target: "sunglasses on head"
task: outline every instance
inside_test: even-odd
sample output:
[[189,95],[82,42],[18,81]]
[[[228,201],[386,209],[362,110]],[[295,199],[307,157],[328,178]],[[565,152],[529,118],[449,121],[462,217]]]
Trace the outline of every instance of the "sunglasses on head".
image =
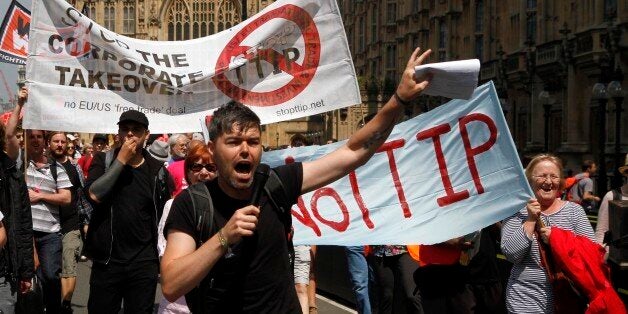
[[208,172],[215,172],[216,170],[217,169],[215,164],[205,164],[195,163],[190,166],[190,169],[195,172],[201,171],[204,167]]

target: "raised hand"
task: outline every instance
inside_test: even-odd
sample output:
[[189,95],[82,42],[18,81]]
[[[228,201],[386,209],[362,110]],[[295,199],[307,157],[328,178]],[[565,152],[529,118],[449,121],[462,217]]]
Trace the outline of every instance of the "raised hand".
[[117,159],[124,165],[126,165],[137,153],[137,148],[138,144],[136,140],[132,138],[127,138],[121,146]]
[[26,86],[22,86],[18,91],[17,95],[18,105],[22,106],[27,102],[28,98],[28,90]]
[[397,97],[400,97],[402,102],[406,102],[415,98],[426,88],[430,81],[432,76],[430,75],[426,75],[416,78],[414,77],[415,71],[415,66],[421,65],[431,55],[431,50],[429,49],[419,55],[421,48],[416,48],[412,54],[401,77],[401,80],[397,88],[396,93]]
[[527,220],[531,222],[536,222],[540,216],[541,210],[541,206],[537,199],[530,199],[527,204],[526,208],[528,212],[528,218]]
[[243,237],[252,236],[256,228],[260,211],[258,207],[251,205],[249,205],[234,212],[234,213],[230,219],[222,229],[223,235],[230,245],[240,242]]

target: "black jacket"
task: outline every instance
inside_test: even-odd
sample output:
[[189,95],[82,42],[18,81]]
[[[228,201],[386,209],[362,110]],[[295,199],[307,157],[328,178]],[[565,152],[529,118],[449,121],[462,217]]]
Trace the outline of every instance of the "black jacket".
[[16,163],[7,154],[0,150],[0,187],[3,191],[0,195],[0,208],[4,217],[2,221],[4,225],[7,235],[7,243],[5,247],[0,250],[0,275],[7,276],[13,282],[19,279],[30,280],[33,276],[34,271],[33,250],[33,240],[32,217],[30,201],[25,180],[23,175],[16,166]]
[[[112,196],[108,195],[99,203],[93,203],[94,210],[90,222],[86,239],[86,248],[88,253],[95,261],[107,264],[111,257],[111,253],[113,237],[112,212],[111,201]],[[154,158],[145,150],[142,151],[145,161],[149,167],[150,171],[154,176],[152,191],[155,210],[153,230],[155,247],[157,246],[158,224],[162,214],[164,206],[167,200],[170,199],[174,184],[165,167],[163,162],[159,161]],[[106,169],[106,153],[100,152],[94,155],[90,168],[87,181],[84,189],[85,195],[89,195],[89,189],[92,183],[105,173]],[[115,160],[119,149],[116,149],[111,161]]]

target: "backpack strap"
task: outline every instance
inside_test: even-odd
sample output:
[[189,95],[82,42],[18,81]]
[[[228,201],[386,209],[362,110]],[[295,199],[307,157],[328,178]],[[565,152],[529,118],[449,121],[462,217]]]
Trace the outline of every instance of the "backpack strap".
[[57,161],[51,158],[48,158],[48,163],[50,167],[51,174],[56,184],[58,175],[57,170]]
[[291,210],[291,205],[287,200],[287,194],[284,186],[274,169],[271,169],[268,179],[264,187],[264,189],[269,200],[273,206],[278,212],[282,221],[287,232],[290,232],[292,227]]
[[619,189],[613,189],[612,192],[613,197],[612,200],[617,201],[622,199],[622,195]]
[[211,237],[214,227],[214,208],[211,196],[204,182],[200,182],[189,186],[186,190],[190,195],[193,209],[196,221],[196,245],[198,249],[201,245]]
[[264,187],[268,199],[276,210],[284,226],[291,267],[294,268],[294,257],[295,259],[294,247],[292,239],[293,230],[292,229],[292,218],[291,211],[292,203],[288,202],[288,198],[285,187],[274,169],[271,169],[268,179]]

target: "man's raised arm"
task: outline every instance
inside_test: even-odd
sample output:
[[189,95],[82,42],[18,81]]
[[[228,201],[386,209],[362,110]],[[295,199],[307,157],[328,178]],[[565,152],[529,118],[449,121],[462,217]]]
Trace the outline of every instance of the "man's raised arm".
[[302,193],[306,193],[328,184],[346,175],[369,160],[376,151],[386,140],[403,112],[404,104],[417,97],[426,87],[431,77],[414,78],[414,67],[421,64],[429,57],[431,50],[424,51],[421,55],[418,47],[412,54],[403,73],[395,94],[377,114],[372,120],[350,137],[346,144],[335,151],[314,161],[303,163],[303,174]]
[[10,117],[7,122],[6,129],[6,147],[5,149],[7,154],[11,159],[15,160],[18,158],[20,149],[19,142],[17,138],[17,128],[19,121],[19,117],[21,113],[22,109],[28,98],[28,89],[23,85],[18,92],[18,97],[17,104],[14,109]]

